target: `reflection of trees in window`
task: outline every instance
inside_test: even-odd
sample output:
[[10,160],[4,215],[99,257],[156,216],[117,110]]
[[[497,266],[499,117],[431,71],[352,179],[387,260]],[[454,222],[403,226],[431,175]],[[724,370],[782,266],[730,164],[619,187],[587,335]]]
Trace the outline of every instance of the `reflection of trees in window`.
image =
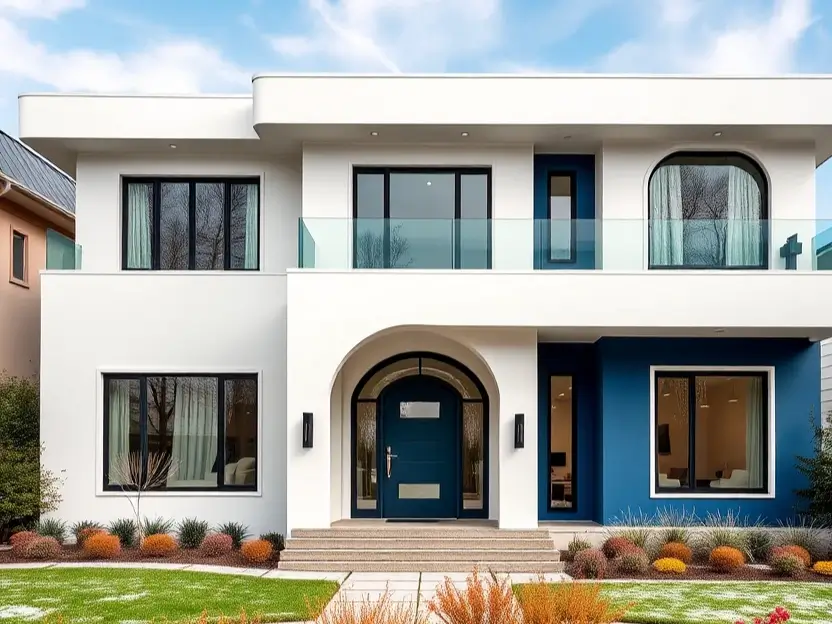
[[196,270],[202,270],[220,269],[223,267],[225,242],[224,237],[224,219],[225,183],[200,183],[196,185],[195,210],[195,231],[196,235],[195,250]]
[[[384,238],[382,234],[368,229],[358,233],[356,244],[356,262],[358,268],[385,268],[384,257]],[[388,268],[406,268],[412,264],[413,260],[409,253],[410,243],[401,233],[402,224],[390,227],[389,260]]]
[[162,183],[160,191],[160,270],[188,270],[189,260],[189,190],[187,184],[173,183]]
[[685,226],[683,232],[684,255],[686,264],[697,265],[725,265],[725,249],[728,212],[728,188],[729,166],[709,165],[681,165],[682,210]]

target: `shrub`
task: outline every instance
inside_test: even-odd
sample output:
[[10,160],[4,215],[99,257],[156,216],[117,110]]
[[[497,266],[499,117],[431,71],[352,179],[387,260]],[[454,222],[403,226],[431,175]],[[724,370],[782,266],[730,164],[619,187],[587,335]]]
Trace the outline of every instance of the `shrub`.
[[832,561],[817,561],[812,568],[813,571],[819,574],[827,576],[832,576]]
[[822,414],[820,418],[815,415],[814,410],[809,410],[809,426],[813,435],[813,451],[811,456],[797,456],[797,467],[799,472],[806,477],[807,487],[797,490],[796,494],[805,501],[804,510],[812,517],[825,522],[832,520],[832,498],[829,493],[832,489],[832,425],[832,414]]
[[769,564],[775,573],[782,576],[797,576],[805,570],[806,566],[803,560],[797,555],[791,552],[783,551],[773,554],[770,556]]
[[632,605],[617,606],[603,596],[600,585],[592,583],[548,583],[542,578],[536,582],[519,586],[516,593],[524,624],[547,624],[567,622],[601,624],[609,624],[622,620]]
[[35,531],[21,531],[12,535],[10,539],[10,544],[13,551],[17,552],[21,551],[26,545],[36,538],[40,537]]
[[674,558],[665,557],[656,560],[652,565],[654,570],[661,573],[683,574],[686,570],[686,564],[681,560]]
[[233,551],[234,546],[232,537],[226,534],[220,533],[211,533],[205,537],[200,546],[200,551],[204,556],[213,557],[224,555]]
[[659,558],[670,558],[677,559],[686,564],[690,563],[692,559],[692,551],[686,544],[678,542],[668,542],[660,549]]
[[140,545],[140,551],[143,556],[152,557],[165,557],[171,555],[178,549],[178,545],[175,539],[167,533],[161,534],[153,534],[149,535],[143,539]]
[[[751,622],[754,624],[782,624],[790,619],[790,613],[783,606],[778,606],[776,609],[763,618],[759,617],[755,617]],[[745,624],[745,620],[737,620],[734,624]]]
[[654,532],[653,530],[641,527],[630,527],[618,530],[616,536],[621,537],[628,540],[636,546],[643,549],[647,550],[652,536]]
[[22,553],[25,558],[39,560],[52,559],[58,556],[61,551],[61,545],[54,537],[40,537],[40,536],[30,541],[25,546]]
[[648,571],[650,564],[647,554],[642,548],[635,547],[631,550],[625,551],[616,561],[617,568],[620,572],[628,574],[643,574]]
[[142,522],[142,532],[143,536],[160,535],[172,533],[175,525],[174,520],[158,517],[151,520],[146,518]]
[[691,530],[685,527],[669,527],[662,530],[659,534],[660,546],[669,543],[680,543],[687,546],[691,541]]
[[709,558],[709,563],[712,568],[719,572],[732,572],[737,570],[744,566],[745,562],[745,557],[742,551],[728,546],[719,546],[711,551]]
[[180,522],[177,528],[177,534],[180,546],[186,549],[194,549],[198,548],[208,533],[209,529],[209,522],[192,518],[186,518]]
[[255,540],[248,540],[242,543],[241,550],[243,557],[248,561],[254,563],[264,563],[271,558],[273,551],[273,546],[269,541],[259,539]]
[[577,553],[592,548],[591,544],[587,539],[580,538],[576,535],[569,543],[562,559],[566,562],[572,562]]
[[725,547],[740,551],[744,560],[753,558],[750,550],[748,532],[744,529],[727,526],[710,526],[696,535],[695,544],[697,551],[701,554],[709,557],[711,552],[718,548]]
[[475,624],[479,622],[521,622],[522,613],[512,591],[511,584],[507,578],[500,580],[492,573],[484,579],[475,570],[467,579],[465,588],[459,588],[447,577],[436,589],[435,597],[428,604],[428,612],[446,624]]
[[794,545],[805,549],[810,555],[812,560],[821,560],[827,555],[830,544],[829,539],[829,530],[810,520],[802,519],[797,522],[790,521],[785,524],[781,523],[781,529],[779,533],[778,545]]
[[607,539],[601,549],[608,559],[612,559],[620,556],[626,552],[631,552],[638,547],[630,540],[624,537],[618,536],[614,536]]
[[101,525],[94,521],[84,520],[75,523],[71,525],[70,530],[75,539],[76,543],[80,546],[83,540],[81,534],[86,529],[102,529]]
[[812,561],[811,556],[808,551],[800,546],[792,545],[787,545],[783,546],[778,546],[770,550],[769,560],[773,559],[776,556],[780,556],[784,554],[792,554],[798,557],[802,562],[805,568],[811,566]]
[[573,561],[568,567],[570,575],[575,578],[583,579],[587,578],[592,579],[602,579],[606,575],[607,567],[607,561],[603,552],[598,549],[589,549],[578,552]]
[[39,521],[36,530],[37,534],[46,537],[54,537],[59,543],[63,544],[66,539],[67,533],[68,531],[66,523],[56,518],[47,518]]
[[76,539],[79,546],[83,548],[85,541],[90,537],[97,534],[106,533],[105,529],[98,527],[89,527],[80,530],[78,534]]
[[138,526],[133,518],[122,518],[112,522],[109,527],[109,533],[117,537],[120,541],[120,545],[127,548],[135,546]]
[[774,544],[774,539],[771,532],[763,529],[749,529],[746,533],[751,559],[756,562],[766,561],[769,555],[770,551]]
[[229,522],[221,524],[217,527],[216,531],[222,534],[229,535],[232,539],[234,548],[239,549],[243,541],[247,539],[250,535],[248,532],[248,526],[238,522]]
[[271,543],[273,547],[274,552],[278,553],[284,550],[285,546],[285,540],[283,534],[276,532],[268,532],[270,533],[261,534],[260,537],[261,540],[265,540]]
[[110,559],[118,555],[121,550],[121,545],[118,536],[103,532],[98,533],[90,536],[84,541],[83,547],[83,551],[88,557],[102,559]]

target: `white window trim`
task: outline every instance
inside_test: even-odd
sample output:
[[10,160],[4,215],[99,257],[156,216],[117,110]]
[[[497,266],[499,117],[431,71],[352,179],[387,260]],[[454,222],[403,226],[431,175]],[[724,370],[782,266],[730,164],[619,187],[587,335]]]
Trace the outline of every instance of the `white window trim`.
[[[775,366],[666,366],[656,365],[650,367],[649,394],[650,392],[649,413],[650,466],[649,478],[650,499],[692,499],[699,500],[732,499],[736,500],[759,499],[775,499],[776,450],[775,421]],[[656,492],[656,484],[656,388],[655,380],[657,372],[689,372],[694,373],[699,372],[759,372],[767,374],[768,398],[768,430],[767,434],[768,450],[768,491],[763,493],[682,493]]]

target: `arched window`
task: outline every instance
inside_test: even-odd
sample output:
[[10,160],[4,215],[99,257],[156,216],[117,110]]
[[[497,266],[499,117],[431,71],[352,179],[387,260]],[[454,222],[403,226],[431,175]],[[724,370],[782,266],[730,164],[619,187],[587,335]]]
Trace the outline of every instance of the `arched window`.
[[742,154],[718,152],[678,152],[664,159],[651,174],[648,187],[649,225],[649,268],[768,268],[767,226],[768,212],[768,192],[764,172],[755,162]]

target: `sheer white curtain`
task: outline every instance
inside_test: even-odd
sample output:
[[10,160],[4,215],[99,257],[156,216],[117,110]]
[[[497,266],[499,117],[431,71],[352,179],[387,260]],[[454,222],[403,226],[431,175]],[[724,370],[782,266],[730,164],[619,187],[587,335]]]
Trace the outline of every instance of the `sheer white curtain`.
[[[120,461],[129,453],[130,442],[129,438],[131,425],[130,418],[130,385],[131,381],[126,379],[120,380],[113,379],[108,382],[109,400],[108,444],[109,448],[109,462],[111,466]],[[109,484],[118,484],[110,475]]]
[[730,166],[728,174],[728,191],[726,241],[725,257],[727,266],[759,266],[761,262],[761,216],[762,206],[760,189],[752,175],[740,167]]
[[749,478],[748,487],[753,488],[762,488],[764,483],[764,467],[763,456],[764,426],[765,422],[763,406],[762,385],[760,378],[755,377],[750,379],[746,407],[746,466]]
[[128,211],[126,228],[128,228],[127,245],[127,266],[134,269],[151,268],[151,216],[152,212],[151,187],[147,184],[129,184],[127,188],[128,198]]
[[258,267],[258,200],[259,186],[251,184],[246,187],[245,253],[244,264],[244,268],[249,269],[253,269]]
[[650,263],[654,266],[677,266],[683,264],[683,222],[681,176],[681,165],[665,165],[658,168],[652,176],[649,185],[650,227]]
[[208,378],[178,379],[178,387],[174,408],[174,425],[172,445],[172,464],[177,469],[170,471],[169,484],[173,479],[178,483],[192,481],[212,480],[213,467],[217,458],[218,401],[217,380]]

